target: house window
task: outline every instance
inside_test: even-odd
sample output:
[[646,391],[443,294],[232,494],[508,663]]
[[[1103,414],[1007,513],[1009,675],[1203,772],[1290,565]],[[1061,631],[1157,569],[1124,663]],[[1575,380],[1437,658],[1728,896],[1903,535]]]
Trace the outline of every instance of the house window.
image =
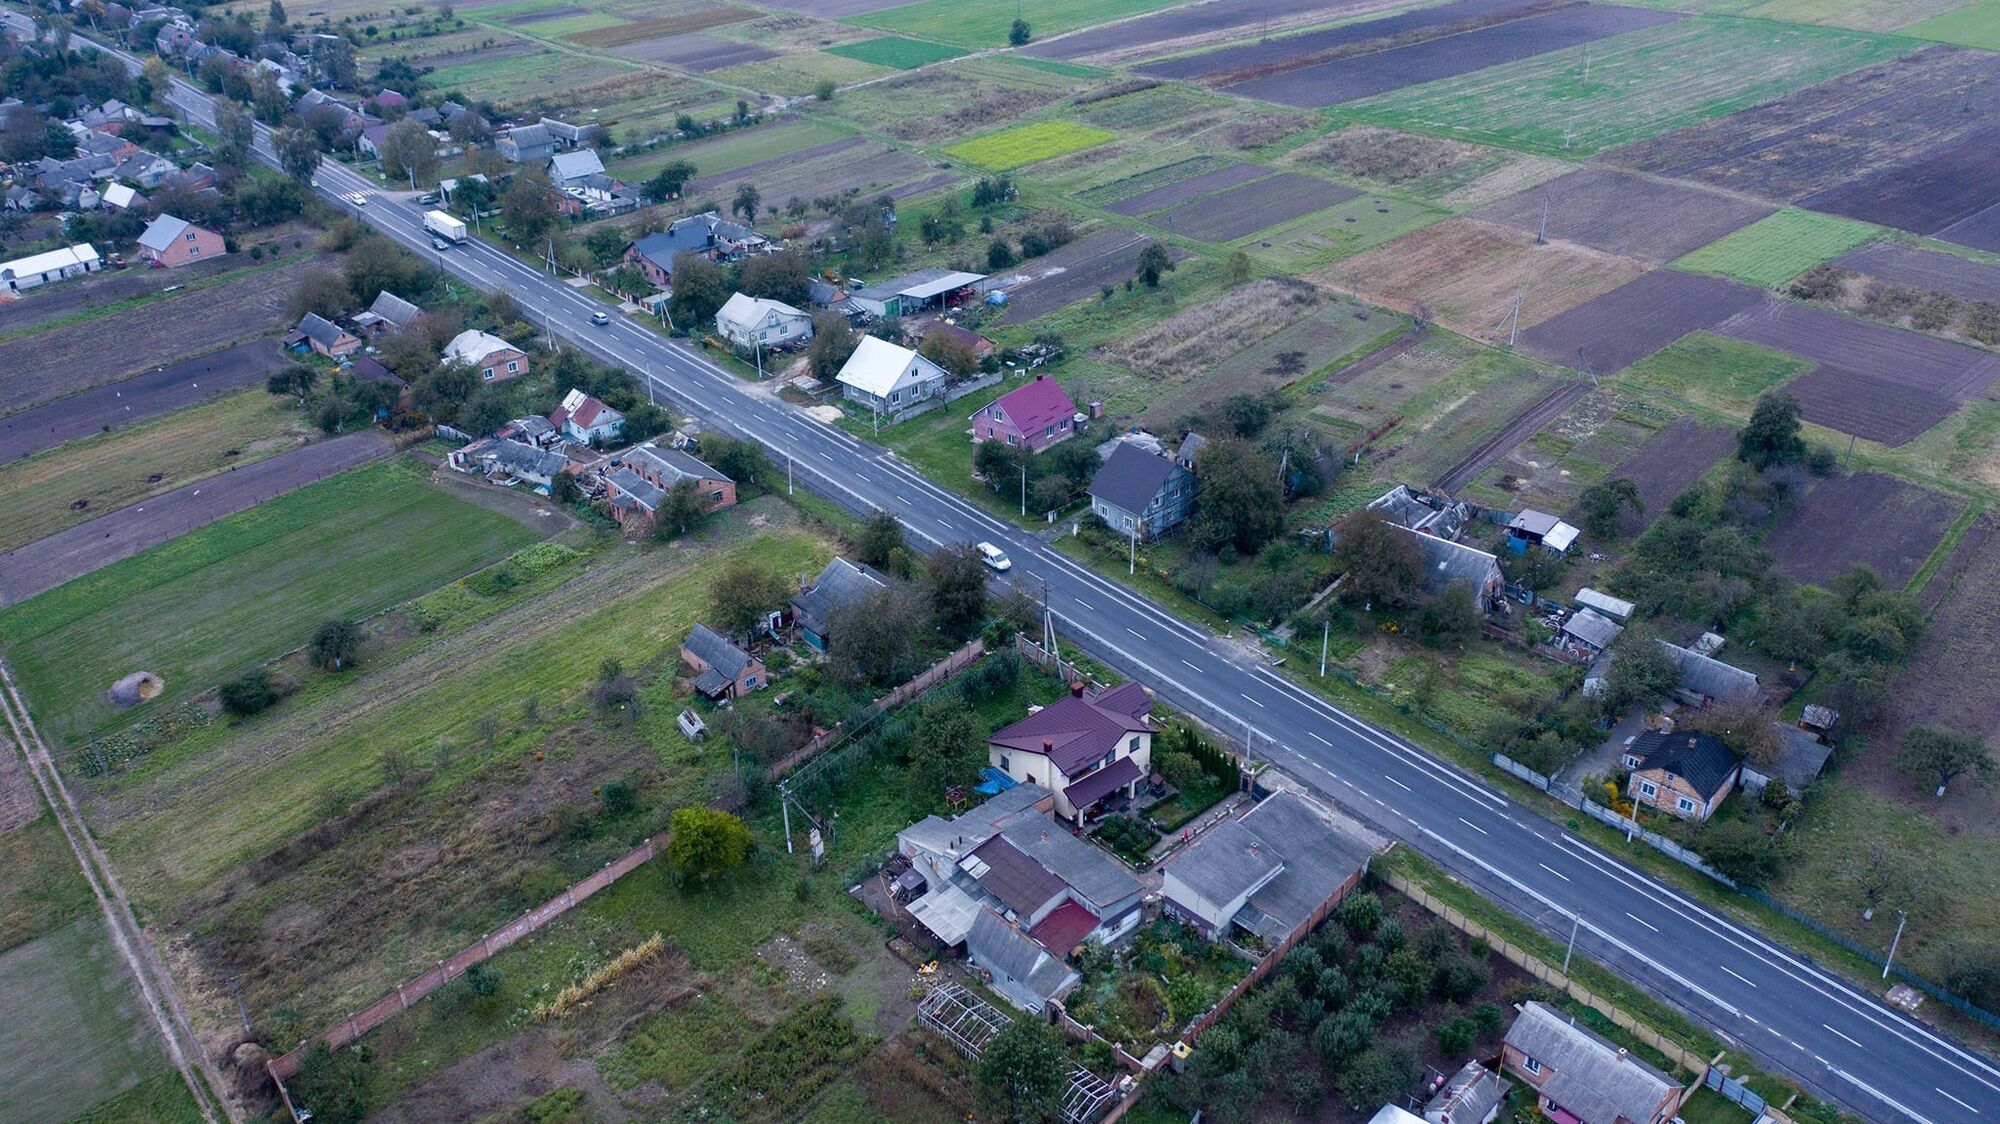
[[191,243],[196,242],[196,234],[190,230],[185,236],[185,240]]
[[482,375],[485,380],[492,380],[494,377],[494,368],[488,367],[483,369]]
[[190,256],[198,256],[201,251],[200,247],[198,245],[190,248],[189,252]]
[[1641,763],[1639,759],[1629,754],[1622,757],[1622,762],[1627,769],[1635,769],[1639,767]]
[[519,361],[509,361],[507,365],[507,369],[510,374],[519,372]]
[[1008,756],[1003,754],[1000,758],[1000,768],[1002,772],[1011,774],[1011,768]]
[[1137,752],[1140,747],[1140,743],[1141,739],[1139,735],[1133,735],[1128,744],[1128,750],[1132,752]]
[[710,493],[710,498],[712,502],[719,504],[723,502],[725,495],[723,491],[718,490]]
[[1696,802],[1686,796],[1682,796],[1677,799],[1677,807],[1680,812],[1684,814],[1693,814],[1696,810]]
[[1531,1074],[1537,1075],[1541,1074],[1543,1068],[1539,1060],[1531,1056],[1523,1055],[1523,1067]]
[[1649,799],[1656,797],[1658,792],[1657,786],[1653,783],[1648,781],[1641,781],[1639,785],[1639,790],[1641,795]]

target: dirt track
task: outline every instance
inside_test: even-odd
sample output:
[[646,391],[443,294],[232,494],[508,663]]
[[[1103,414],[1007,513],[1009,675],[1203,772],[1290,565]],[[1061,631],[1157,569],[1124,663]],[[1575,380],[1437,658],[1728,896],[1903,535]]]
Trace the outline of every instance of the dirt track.
[[371,429],[305,447],[219,475],[108,514],[0,556],[0,604],[14,603],[284,493],[387,454],[393,446],[388,434]]
[[1439,477],[1434,486],[1447,493],[1454,493],[1471,483],[1491,462],[1530,437],[1544,425],[1589,391],[1591,385],[1581,380],[1575,380],[1560,385],[1522,411],[1498,433],[1484,442]]
[[128,426],[258,382],[286,363],[277,342],[264,338],[192,358],[0,419],[0,463],[30,456],[83,437]]

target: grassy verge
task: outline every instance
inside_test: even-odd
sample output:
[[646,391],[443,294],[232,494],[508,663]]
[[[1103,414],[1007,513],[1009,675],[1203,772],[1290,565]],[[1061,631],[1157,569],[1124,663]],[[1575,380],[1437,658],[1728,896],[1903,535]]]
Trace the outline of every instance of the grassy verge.
[[1921,592],[1944,563],[1955,551],[1967,530],[1987,511],[1987,504],[1974,503],[1967,506],[1953,523],[1922,566],[1906,585],[1905,591],[1913,595]]

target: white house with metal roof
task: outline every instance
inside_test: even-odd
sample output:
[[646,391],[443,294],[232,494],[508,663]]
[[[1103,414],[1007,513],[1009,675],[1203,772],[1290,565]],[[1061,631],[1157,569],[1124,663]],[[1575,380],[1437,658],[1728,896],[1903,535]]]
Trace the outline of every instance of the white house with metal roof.
[[90,243],[79,243],[65,248],[28,256],[0,263],[0,282],[9,291],[23,291],[47,283],[102,269],[101,257]]
[[836,377],[846,399],[879,414],[897,418],[926,409],[942,400],[948,375],[943,368],[911,350],[873,336],[864,336]]

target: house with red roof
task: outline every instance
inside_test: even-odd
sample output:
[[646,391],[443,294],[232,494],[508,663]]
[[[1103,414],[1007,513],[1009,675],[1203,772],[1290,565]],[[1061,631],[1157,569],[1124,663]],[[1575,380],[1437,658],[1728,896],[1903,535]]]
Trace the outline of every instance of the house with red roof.
[[971,416],[974,441],[1000,440],[1011,446],[1023,447],[1039,452],[1074,435],[1076,409],[1071,399],[1056,381],[1038,373],[1031,381],[1003,395]]
[[579,389],[572,388],[548,419],[558,432],[571,439],[588,444],[613,441],[621,436],[624,417],[621,412],[606,405],[601,401]]
[[990,764],[1017,782],[1041,785],[1055,793],[1055,814],[1079,826],[1100,803],[1117,795],[1134,796],[1137,784],[1150,775],[1152,697],[1135,682],[1108,689],[1088,689],[1078,682],[1064,698],[996,732],[988,740]]

